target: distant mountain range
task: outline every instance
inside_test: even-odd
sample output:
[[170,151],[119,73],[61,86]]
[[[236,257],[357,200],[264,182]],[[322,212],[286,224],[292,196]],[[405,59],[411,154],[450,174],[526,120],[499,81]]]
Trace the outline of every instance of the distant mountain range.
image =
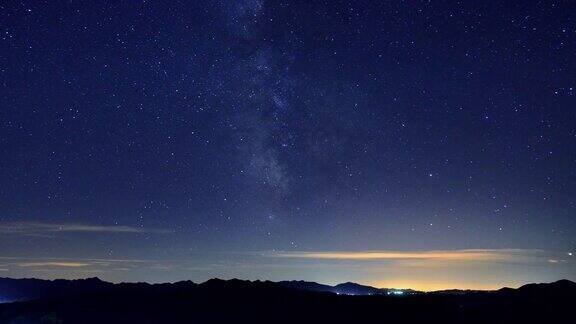
[[19,279],[0,278],[0,299],[6,303],[0,304],[0,323],[16,324],[21,323],[207,323],[224,322],[269,323],[355,323],[359,322],[446,323],[576,323],[572,310],[576,299],[576,283],[566,280],[543,284],[529,284],[516,289],[508,288],[492,291],[449,290],[428,293],[409,290],[382,289],[349,282],[333,286],[303,281],[283,281],[279,282],[212,279],[199,284],[188,281],[164,284],[132,283],[111,284],[96,278],[77,280],[59,280]]
[[[455,289],[426,292],[409,289],[379,288],[350,282],[343,283],[333,286],[307,281],[281,281],[277,282],[265,281],[253,281],[234,279],[230,280],[212,279],[203,283],[197,284],[191,281],[182,281],[174,283],[155,284],[141,283],[123,283],[115,284],[103,281],[95,277],[85,279],[69,280],[61,279],[53,280],[0,278],[0,303],[31,300],[49,297],[63,297],[71,295],[101,293],[110,290],[150,287],[163,288],[169,287],[176,288],[192,288],[198,286],[212,286],[216,283],[225,282],[241,282],[248,285],[254,283],[254,285],[263,284],[307,291],[332,293],[339,295],[365,296],[378,295],[392,296],[419,295],[462,295],[476,293],[489,293],[494,291],[460,290]],[[576,283],[568,280],[562,280],[551,283],[528,284],[516,289],[510,288],[502,288],[496,292],[511,293],[515,292],[530,293],[555,292],[575,289]]]
[[[159,287],[171,285],[175,287],[193,287],[199,285],[210,285],[217,282],[221,279],[212,279],[204,283],[198,284],[188,281],[184,281],[168,284],[126,283],[115,284],[103,281],[98,278],[92,278],[73,280],[57,279],[59,280],[24,279],[0,278],[0,302],[24,301],[48,297],[59,297],[77,294],[82,294],[102,292],[114,288],[146,286],[155,286]],[[342,295],[391,295],[395,296],[407,294],[424,294],[424,292],[408,289],[377,288],[350,282],[343,283],[333,286],[306,281],[287,281],[273,282],[265,281],[269,284],[274,284],[283,287],[316,292],[327,292]],[[468,291],[452,290],[450,291],[442,291],[436,293],[462,293]],[[251,281],[245,281],[247,284]]]
[[424,292],[408,289],[378,288],[359,284],[351,282],[342,283],[335,286],[320,284],[315,282],[301,281],[281,281],[277,284],[287,287],[310,291],[327,292],[344,295],[392,295],[415,294],[421,294]]
[[77,294],[83,294],[103,291],[114,286],[114,284],[103,281],[97,278],[92,278],[76,280],[65,280],[61,279],[55,280],[27,279],[22,279],[0,278],[0,302],[4,302],[23,301],[51,297],[67,296]]

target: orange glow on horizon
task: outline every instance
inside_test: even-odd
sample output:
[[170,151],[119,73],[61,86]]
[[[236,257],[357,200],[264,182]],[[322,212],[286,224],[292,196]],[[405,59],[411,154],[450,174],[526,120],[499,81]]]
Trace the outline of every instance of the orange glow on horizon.
[[369,285],[380,288],[412,289],[415,290],[428,292],[442,290],[458,289],[461,290],[496,290],[505,287],[515,288],[517,285],[496,284],[474,283],[464,281],[460,282],[448,281],[434,281],[432,280],[428,281],[424,280],[420,281],[414,280],[415,281],[405,280],[393,280],[387,281],[379,281],[368,283]]

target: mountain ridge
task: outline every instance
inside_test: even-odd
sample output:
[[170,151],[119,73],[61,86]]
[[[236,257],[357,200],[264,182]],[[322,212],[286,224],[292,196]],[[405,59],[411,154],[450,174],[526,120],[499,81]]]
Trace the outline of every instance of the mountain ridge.
[[569,280],[563,279],[549,283],[532,283],[523,285],[517,288],[504,287],[496,290],[480,290],[458,289],[442,290],[425,292],[409,289],[381,288],[350,282],[346,282],[335,285],[322,284],[313,281],[295,280],[278,281],[244,280],[235,278],[226,280],[218,278],[213,278],[200,283],[196,283],[189,280],[185,280],[169,283],[126,282],[114,283],[108,282],[96,277],[92,277],[80,279],[52,279],[54,280],[31,278],[10,278],[0,277],[0,302],[24,301],[48,297],[57,297],[75,294],[97,293],[113,288],[158,288],[187,289],[197,287],[216,287],[228,285],[244,286],[244,287],[261,285],[315,292],[330,293],[340,295],[357,295],[361,296],[380,295],[398,295],[402,294],[413,295],[431,294],[442,295],[460,295],[476,293],[499,292],[504,293],[521,291],[527,293],[540,293],[561,290],[576,290],[576,283]]

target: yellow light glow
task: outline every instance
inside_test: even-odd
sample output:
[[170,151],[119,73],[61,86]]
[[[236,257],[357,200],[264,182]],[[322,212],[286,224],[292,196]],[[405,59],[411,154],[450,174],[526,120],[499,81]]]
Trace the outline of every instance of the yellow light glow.
[[47,267],[45,266],[52,267],[83,267],[91,265],[87,263],[73,262],[28,262],[26,263],[19,263],[18,266],[23,267]]
[[507,285],[502,284],[489,284],[473,283],[465,281],[461,282],[449,281],[405,280],[385,280],[383,281],[376,281],[367,284],[377,287],[384,288],[411,289],[421,291],[426,291],[428,292],[433,291],[455,289],[487,290],[497,290]]

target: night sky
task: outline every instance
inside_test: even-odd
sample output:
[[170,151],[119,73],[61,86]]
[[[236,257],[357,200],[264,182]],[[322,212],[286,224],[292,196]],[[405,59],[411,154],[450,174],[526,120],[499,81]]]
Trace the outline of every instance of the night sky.
[[576,144],[576,2],[572,1],[167,1],[6,1],[0,3],[0,277],[78,278],[96,276],[110,281],[202,281],[212,277],[279,280],[300,279],[329,283],[352,281],[383,287],[442,288],[492,288],[565,278],[576,280]]

